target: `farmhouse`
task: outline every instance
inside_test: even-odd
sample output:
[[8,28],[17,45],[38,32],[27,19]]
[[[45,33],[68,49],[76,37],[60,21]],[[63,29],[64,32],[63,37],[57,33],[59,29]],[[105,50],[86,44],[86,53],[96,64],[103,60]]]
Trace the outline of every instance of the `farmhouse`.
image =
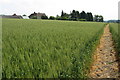
[[28,17],[31,19],[42,19],[42,16],[46,16],[46,14],[44,13],[35,13],[35,12]]
[[18,15],[14,14],[12,15],[1,15],[3,19],[4,18],[12,18],[19,19],[23,19],[21,15]]

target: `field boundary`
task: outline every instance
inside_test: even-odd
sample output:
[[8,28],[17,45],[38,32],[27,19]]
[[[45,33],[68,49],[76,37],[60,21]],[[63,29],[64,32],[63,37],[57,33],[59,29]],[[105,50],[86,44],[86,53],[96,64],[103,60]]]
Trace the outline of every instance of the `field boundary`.
[[89,76],[93,78],[118,78],[119,76],[119,65],[117,61],[118,61],[117,56],[117,54],[114,48],[112,37],[112,33],[111,35],[109,25],[108,23],[104,29],[104,32],[100,40],[100,43],[97,48],[94,54],[93,59],[94,59],[93,63],[91,67],[90,74]]
[[2,16],[0,16],[0,80],[2,77]]
[[[118,59],[118,64],[119,64],[119,73],[120,73],[120,54],[119,53],[120,52],[119,49],[118,50],[119,46],[118,45],[119,45],[119,37],[120,37],[120,35],[119,35],[119,24],[118,24],[118,34],[115,32],[115,30],[111,27],[111,24],[110,24],[110,31],[112,33],[112,38],[114,43],[113,44],[115,45],[115,50],[116,50],[116,57]],[[117,41],[115,40],[115,37],[117,37]],[[119,74],[119,78],[120,78],[120,74]],[[117,37],[118,35],[119,37]],[[118,42],[118,43],[117,42]],[[117,44],[116,44],[117,43]]]

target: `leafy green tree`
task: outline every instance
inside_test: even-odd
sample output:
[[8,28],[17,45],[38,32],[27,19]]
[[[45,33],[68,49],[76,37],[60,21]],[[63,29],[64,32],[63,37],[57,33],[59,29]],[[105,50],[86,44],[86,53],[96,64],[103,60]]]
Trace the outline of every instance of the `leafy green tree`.
[[87,21],[93,21],[93,17],[92,13],[87,13],[86,17]]
[[82,11],[80,14],[80,19],[87,19],[87,15],[86,15],[85,11]]
[[99,22],[103,22],[104,21],[103,18],[104,20],[103,16],[99,15],[95,15],[94,17],[94,21]]
[[105,21],[103,20],[103,16],[99,16],[100,18],[100,22],[101,22]]
[[75,16],[78,20],[79,18],[79,11],[74,12],[77,13],[75,15],[77,16]]
[[31,19],[37,19],[37,16],[32,16]]
[[71,14],[71,18],[75,19],[76,17],[76,11],[74,9]]
[[80,19],[79,15],[79,11],[77,11],[74,10],[70,13],[71,19],[72,20],[78,21],[76,20]]
[[63,11],[62,9],[61,16],[60,20],[69,20],[70,16],[70,15],[64,12]]
[[93,21],[93,16],[91,12],[90,15],[90,21]]
[[49,19],[51,20],[55,20],[55,17],[54,16],[50,16]]
[[56,18],[56,20],[61,20],[61,16],[57,15]]
[[95,15],[94,17],[94,21],[98,22],[98,15]]
[[41,16],[41,19],[48,19],[48,16]]
[[62,17],[64,17],[64,13],[62,9],[61,16]]

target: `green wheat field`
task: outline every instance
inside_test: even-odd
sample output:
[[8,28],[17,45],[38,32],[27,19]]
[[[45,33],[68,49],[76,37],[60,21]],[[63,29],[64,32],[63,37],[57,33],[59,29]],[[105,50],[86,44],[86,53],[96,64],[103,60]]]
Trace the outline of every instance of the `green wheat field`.
[[[96,47],[99,43],[100,38],[103,32],[106,23],[90,22],[71,21],[43,20],[36,20],[28,19],[30,20],[16,19],[3,19],[2,22],[2,73],[2,77],[5,78],[87,78],[92,60],[92,56],[94,51],[95,51]],[[110,28],[113,34],[117,46],[118,46],[117,35],[118,35],[117,28],[116,24],[110,24]]]

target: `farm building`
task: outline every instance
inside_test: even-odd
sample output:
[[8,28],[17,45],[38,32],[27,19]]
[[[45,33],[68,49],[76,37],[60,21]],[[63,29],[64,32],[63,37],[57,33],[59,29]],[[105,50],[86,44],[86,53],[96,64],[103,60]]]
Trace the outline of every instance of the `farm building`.
[[14,14],[12,15],[1,15],[3,19],[4,18],[12,18],[19,19],[23,19],[21,15],[18,15]]
[[31,19],[42,19],[43,16],[47,16],[46,15],[45,13],[35,13],[35,12],[28,17]]

